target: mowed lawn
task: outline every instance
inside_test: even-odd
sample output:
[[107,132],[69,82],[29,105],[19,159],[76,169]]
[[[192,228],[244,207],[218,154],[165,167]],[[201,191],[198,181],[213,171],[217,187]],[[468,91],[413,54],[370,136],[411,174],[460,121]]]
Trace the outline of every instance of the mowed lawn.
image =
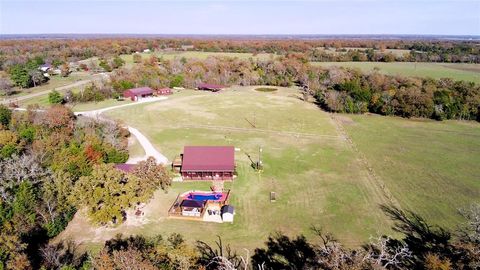
[[455,80],[459,80],[472,81],[476,83],[480,83],[480,64],[447,63],[424,63],[402,62],[393,62],[389,63],[381,62],[311,62],[311,64],[326,67],[337,66],[341,67],[356,68],[364,72],[373,72],[375,67],[379,68],[379,72],[389,75],[396,75],[412,77],[429,77],[437,79],[444,78],[451,78]]
[[366,156],[374,170],[385,183],[404,209],[412,210],[423,216],[433,223],[452,228],[462,222],[457,210],[474,202],[480,202],[480,124],[476,122],[447,121],[441,122],[430,120],[411,120],[394,117],[387,117],[375,115],[344,115],[345,119],[352,119],[344,122],[344,127],[361,152]]
[[[168,193],[159,190],[145,210],[145,220],[141,222],[129,221],[117,228],[99,229],[91,226],[81,215],[77,215],[60,238],[72,238],[89,246],[101,245],[103,241],[118,233],[147,235],[179,233],[191,240],[203,240],[212,243],[218,235],[236,249],[261,247],[269,234],[279,231],[292,235],[303,234],[312,236],[311,226],[318,226],[333,234],[347,246],[357,246],[368,240],[370,236],[385,233],[392,233],[389,228],[391,223],[379,209],[379,204],[387,202],[377,186],[368,179],[366,170],[344,138],[338,135],[334,124],[328,114],[318,109],[314,104],[303,102],[295,89],[281,88],[276,92],[267,93],[254,91],[252,87],[239,87],[218,93],[212,93],[187,90],[179,96],[174,95],[168,100],[151,104],[144,104],[107,112],[107,116],[121,120],[139,129],[153,142],[157,149],[171,160],[182,152],[184,145],[233,145],[239,149],[236,153],[238,178],[226,186],[232,190],[230,202],[236,209],[235,223],[231,224],[217,224],[170,219],[166,218],[167,210],[178,194],[191,190],[209,190],[211,182],[191,183],[174,183]],[[255,161],[258,157],[259,146],[263,149],[264,172],[260,174],[252,169],[248,156]],[[270,202],[269,197],[271,190],[277,193],[277,202]]]

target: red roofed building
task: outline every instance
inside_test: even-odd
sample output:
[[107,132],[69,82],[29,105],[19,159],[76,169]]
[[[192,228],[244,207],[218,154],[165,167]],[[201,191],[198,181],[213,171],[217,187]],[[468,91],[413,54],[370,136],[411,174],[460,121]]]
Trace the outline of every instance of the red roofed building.
[[123,171],[127,173],[129,173],[133,172],[137,165],[135,164],[129,164],[123,163],[119,163],[114,165],[116,169]]
[[221,90],[227,87],[223,85],[212,84],[202,83],[200,84],[198,84],[197,87],[198,90],[206,90],[214,92],[216,92]]
[[139,88],[135,88],[126,90],[123,94],[125,98],[129,98],[133,101],[135,101],[141,98],[152,96],[154,92],[151,88],[147,87],[141,87]]
[[182,159],[182,164],[180,172],[184,180],[233,180],[235,168],[234,150],[235,152],[234,146],[185,146]]

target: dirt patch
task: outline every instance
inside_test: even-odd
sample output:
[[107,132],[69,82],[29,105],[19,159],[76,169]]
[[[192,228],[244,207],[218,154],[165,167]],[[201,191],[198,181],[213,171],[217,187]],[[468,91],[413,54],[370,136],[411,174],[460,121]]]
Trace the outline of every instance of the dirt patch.
[[256,91],[263,92],[274,92],[278,90],[277,88],[267,87],[261,87],[253,89]]
[[342,125],[354,125],[356,124],[355,121],[354,121],[350,118],[346,116],[338,115],[335,117],[340,121]]

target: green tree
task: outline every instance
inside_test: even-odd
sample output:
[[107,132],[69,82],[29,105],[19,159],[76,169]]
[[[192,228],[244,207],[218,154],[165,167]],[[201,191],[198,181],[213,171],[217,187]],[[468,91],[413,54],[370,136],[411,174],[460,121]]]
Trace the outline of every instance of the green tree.
[[112,67],[109,65],[105,59],[102,59],[99,64],[99,66],[105,70],[106,72],[110,72],[112,71]]
[[183,86],[184,82],[184,78],[183,75],[179,74],[176,75],[171,78],[170,85],[170,87],[179,87]]
[[144,196],[148,199],[159,186],[166,191],[171,184],[171,179],[165,167],[162,165],[157,164],[155,158],[150,157],[145,161],[139,162],[133,173],[135,175],[140,179],[139,198]]
[[142,60],[142,56],[140,54],[136,53],[134,54],[133,55],[133,62],[136,63],[140,63]]
[[10,123],[12,115],[12,113],[10,109],[9,108],[2,104],[0,104],[0,125],[6,127],[8,127]]
[[2,147],[0,151],[0,156],[4,159],[12,157],[13,154],[17,152],[17,148],[15,144],[7,144]]
[[15,193],[15,198],[12,205],[12,208],[14,216],[13,219],[16,225],[16,228],[23,232],[27,232],[30,228],[34,226],[36,218],[35,208],[37,204],[37,199],[35,191],[33,185],[28,181],[22,181],[19,185]]
[[59,92],[55,90],[53,90],[49,93],[48,97],[49,103],[52,104],[61,104],[63,102],[63,98]]
[[117,223],[122,222],[123,218],[124,210],[129,207],[135,202],[135,195],[138,188],[138,179],[133,176],[127,176],[121,171],[114,168],[112,164],[101,164],[94,167],[91,175],[82,177],[75,183],[75,187],[70,200],[80,207],[87,207],[89,215],[93,222],[100,224],[106,224],[110,222]]
[[125,61],[121,58],[119,56],[115,56],[112,62],[113,62],[112,67],[115,69],[119,68],[125,64]]
[[23,88],[27,88],[31,86],[33,82],[32,81],[28,71],[23,65],[18,64],[16,65],[15,65],[9,70],[10,78],[14,83],[16,85]]

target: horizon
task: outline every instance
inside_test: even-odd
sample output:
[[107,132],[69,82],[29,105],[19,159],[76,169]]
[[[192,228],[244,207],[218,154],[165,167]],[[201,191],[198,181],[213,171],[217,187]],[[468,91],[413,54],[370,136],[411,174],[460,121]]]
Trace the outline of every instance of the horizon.
[[281,35],[285,36],[346,35],[356,36],[361,35],[402,36],[480,36],[480,1],[459,1],[447,0],[439,1],[428,0],[418,1],[405,0],[385,1],[376,0],[306,1],[281,1],[272,6],[272,1],[208,1],[204,0],[192,1],[131,1],[127,0],[95,1],[69,1],[65,2],[44,0],[34,1],[24,1],[0,0],[0,35],[169,35],[190,36],[194,35],[207,36],[272,36]]

